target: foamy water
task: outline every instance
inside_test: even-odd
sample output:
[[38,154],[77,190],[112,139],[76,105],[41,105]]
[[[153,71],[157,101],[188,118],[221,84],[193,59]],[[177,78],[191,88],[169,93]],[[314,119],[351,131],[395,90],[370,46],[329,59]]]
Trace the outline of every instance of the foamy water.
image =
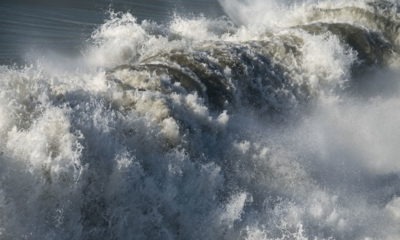
[[184,17],[176,14],[169,22],[138,21],[132,13],[110,13],[110,17],[95,30],[78,59],[54,55],[38,56],[27,66],[0,66],[0,235],[0,239],[239,239],[258,240],[373,239],[394,240],[400,238],[400,117],[398,39],[399,20],[397,2],[333,1],[318,2],[220,1],[228,16],[214,19],[202,16]]

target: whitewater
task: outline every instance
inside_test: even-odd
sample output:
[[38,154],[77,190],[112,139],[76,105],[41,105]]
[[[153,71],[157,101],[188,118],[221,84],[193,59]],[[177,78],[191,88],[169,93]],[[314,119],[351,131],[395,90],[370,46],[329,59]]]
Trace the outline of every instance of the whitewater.
[[219,0],[227,16],[216,18],[195,15],[183,16],[176,13],[166,22],[140,21],[130,12],[110,12],[102,25],[98,26],[77,57],[53,54],[29,56],[26,64],[0,65],[0,240],[37,239],[179,239],[314,240],[400,240],[400,6],[398,1],[281,1]]

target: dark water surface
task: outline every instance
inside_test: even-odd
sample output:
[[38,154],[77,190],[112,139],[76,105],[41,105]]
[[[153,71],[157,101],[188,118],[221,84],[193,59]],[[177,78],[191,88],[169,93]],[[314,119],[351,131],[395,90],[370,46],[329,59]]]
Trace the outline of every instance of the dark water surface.
[[30,54],[46,52],[50,51],[64,54],[74,54],[78,53],[85,41],[99,24],[103,23],[107,15],[108,10],[127,12],[131,12],[140,20],[146,19],[160,22],[168,20],[175,12],[182,15],[201,14],[214,17],[222,14],[222,10],[216,0],[202,0],[198,1],[186,0],[104,0],[97,1],[93,0],[59,0],[51,1],[47,0],[31,1],[26,1],[2,0],[0,3],[0,64],[8,64],[28,58]]

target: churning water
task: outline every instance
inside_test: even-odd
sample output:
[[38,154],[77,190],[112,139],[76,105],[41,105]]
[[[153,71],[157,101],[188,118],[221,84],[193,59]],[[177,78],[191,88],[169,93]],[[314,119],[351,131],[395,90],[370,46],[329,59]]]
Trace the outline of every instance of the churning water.
[[226,16],[214,18],[202,15],[173,14],[165,21],[139,20],[130,12],[109,12],[105,21],[94,30],[77,57],[54,54],[31,54],[26,64],[0,66],[0,239],[145,239],[350,240],[396,240],[400,238],[400,11],[397,1],[306,1],[219,0]]

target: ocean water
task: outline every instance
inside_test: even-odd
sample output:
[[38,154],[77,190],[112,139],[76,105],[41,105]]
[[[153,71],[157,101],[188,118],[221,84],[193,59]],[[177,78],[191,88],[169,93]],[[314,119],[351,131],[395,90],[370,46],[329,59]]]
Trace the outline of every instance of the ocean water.
[[380,0],[326,1],[222,0],[217,1],[120,1],[111,2],[91,1],[38,1],[35,5],[27,1],[3,1],[0,6],[0,239],[89,239],[175,239],[316,240],[396,240],[400,238],[400,58],[400,2]]
[[90,38],[92,32],[107,18],[109,10],[127,12],[131,12],[140,20],[150,20],[160,22],[167,22],[172,19],[174,14],[179,14],[183,16],[190,16],[202,14],[211,17],[216,17],[223,14],[222,9],[216,0],[199,0],[197,1],[187,0],[86,0],[1,0],[0,4],[0,64],[11,64],[15,62],[25,62],[32,54],[34,59],[38,55],[45,55],[51,53],[72,56],[76,56],[80,54],[86,40]]

